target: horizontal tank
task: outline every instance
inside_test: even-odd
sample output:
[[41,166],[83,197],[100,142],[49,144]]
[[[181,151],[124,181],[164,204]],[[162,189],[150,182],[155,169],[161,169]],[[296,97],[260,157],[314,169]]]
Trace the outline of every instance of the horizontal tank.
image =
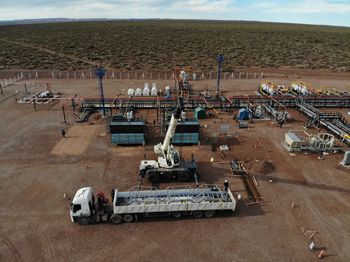
[[308,95],[310,93],[307,88],[305,84],[301,83],[292,83],[291,86],[292,91],[293,91],[298,94],[303,95]]
[[270,95],[274,95],[276,92],[276,91],[272,83],[268,82],[264,82],[266,83],[261,83],[260,87],[263,92]]

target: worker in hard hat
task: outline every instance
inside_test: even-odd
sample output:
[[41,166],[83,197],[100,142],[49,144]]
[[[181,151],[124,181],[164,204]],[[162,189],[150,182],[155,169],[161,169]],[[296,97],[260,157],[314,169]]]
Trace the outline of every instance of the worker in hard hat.
[[227,193],[228,190],[229,184],[227,180],[225,180],[224,183],[224,189]]

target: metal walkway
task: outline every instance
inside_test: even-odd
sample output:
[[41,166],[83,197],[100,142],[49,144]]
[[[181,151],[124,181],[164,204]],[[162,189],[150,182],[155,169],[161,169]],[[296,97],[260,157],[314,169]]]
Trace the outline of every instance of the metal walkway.
[[320,124],[330,131],[337,135],[340,139],[350,145],[350,124],[344,119],[340,113],[336,112],[322,112],[316,108],[311,105],[306,103],[303,101],[299,101],[297,104],[297,108],[311,119],[305,124],[306,129],[307,128],[314,124]]
[[[203,108],[213,109],[232,109],[246,107],[250,104],[266,104],[272,107],[277,107],[278,105],[282,105],[286,107],[296,107],[301,98],[293,95],[280,95],[268,97],[256,95],[242,96],[235,96],[228,98],[223,97],[217,98],[207,98],[205,99],[201,96],[196,96],[192,95],[185,104],[185,109],[194,109],[199,106]],[[105,108],[128,108],[132,107],[136,109],[144,109],[171,108],[176,106],[177,100],[176,98],[171,98],[169,99],[161,97],[121,97],[117,98],[105,98]],[[329,95],[322,95],[320,96],[311,95],[303,97],[304,102],[316,108],[350,108],[350,96],[348,95],[341,96]],[[82,108],[88,107],[97,109],[102,108],[102,101],[98,98],[85,98],[82,102]]]

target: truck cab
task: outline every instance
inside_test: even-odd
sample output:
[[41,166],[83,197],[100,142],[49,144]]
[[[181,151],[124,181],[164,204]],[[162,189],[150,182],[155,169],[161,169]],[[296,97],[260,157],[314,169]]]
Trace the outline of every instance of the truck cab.
[[70,215],[71,217],[72,222],[78,222],[80,223],[85,221],[85,220],[89,221],[89,217],[91,216],[94,204],[94,197],[93,192],[91,187],[86,187],[79,189],[76,193],[71,203]]

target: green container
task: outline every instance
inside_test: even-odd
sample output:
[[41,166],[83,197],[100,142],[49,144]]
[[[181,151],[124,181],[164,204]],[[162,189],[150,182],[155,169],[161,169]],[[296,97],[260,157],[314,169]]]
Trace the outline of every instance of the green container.
[[206,118],[206,114],[205,109],[201,108],[202,107],[197,107],[194,111],[194,115],[196,119],[204,119]]

